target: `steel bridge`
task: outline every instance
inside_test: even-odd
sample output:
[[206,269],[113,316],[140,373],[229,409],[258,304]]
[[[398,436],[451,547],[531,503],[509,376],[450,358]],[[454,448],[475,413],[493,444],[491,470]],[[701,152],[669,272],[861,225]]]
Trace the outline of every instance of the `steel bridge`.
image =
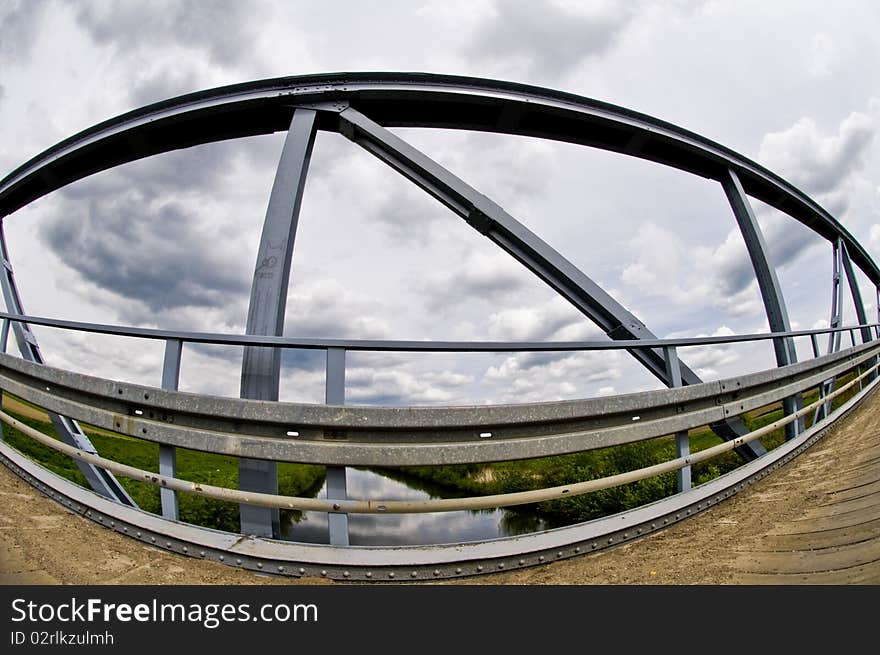
[[[75,460],[91,488],[78,487],[0,442],[2,463],[61,504],[133,539],[190,556],[281,575],[357,580],[400,580],[453,578],[533,565],[594,552],[659,531],[724,502],[809,448],[876,388],[880,358],[880,324],[868,319],[854,269],[862,270],[880,298],[880,269],[851,234],[813,200],[778,176],[727,148],[671,124],[594,100],[550,90],[488,80],[421,74],[358,73],[281,78],[219,88],[160,102],[94,126],[43,152],[0,181],[1,220],[37,199],[81,178],[144,157],[215,141],[287,131],[258,248],[245,335],[119,327],[26,315],[3,232],[0,277],[7,310],[1,317],[0,389],[48,411],[60,441],[0,411],[1,421]],[[294,238],[316,131],[337,131],[427,192],[535,274],[605,332],[608,340],[568,342],[430,342],[292,338],[282,336]],[[399,126],[472,130],[550,139],[638,157],[717,181],[725,192],[754,268],[771,332],[708,338],[660,339],[593,280],[498,205],[388,129]],[[656,391],[551,403],[465,407],[372,407],[345,405],[346,353],[351,352],[579,352],[624,349],[668,388]],[[675,458],[608,477],[518,493],[423,501],[361,500],[346,494],[346,467],[492,463],[581,452],[673,437]],[[358,546],[349,544],[348,515],[434,512],[506,507],[574,496],[675,472],[677,493],[655,503],[585,523],[510,538],[414,546]],[[829,242],[833,265],[830,328],[792,331],[783,295],[749,198],[759,199],[802,223]],[[166,346],[162,374],[156,386],[137,385],[46,366],[31,326],[159,340]],[[178,392],[182,351],[189,343],[243,346],[240,399]],[[705,383],[678,356],[689,347],[770,340],[776,358],[765,370]],[[326,352],[326,402],[322,405],[279,402],[280,353],[291,348]],[[239,489],[222,488],[176,476],[177,448],[236,456],[239,463]],[[129,466],[100,455],[79,422],[159,445],[158,473]],[[241,533],[221,532],[178,520],[177,493],[191,493],[240,504]],[[277,462],[326,464],[328,498],[303,498],[278,495]],[[279,540],[279,509],[328,512],[329,526],[326,545]],[[745,462],[734,470],[696,487],[691,484],[692,465],[735,450]],[[161,516],[139,510],[116,476],[145,481],[161,488]],[[708,425],[723,442],[691,454],[689,431]],[[750,431],[742,417],[778,403],[783,417]],[[842,325],[844,285],[850,288],[857,324]],[[767,451],[760,438],[784,429],[785,443]],[[22,357],[4,354],[10,327]],[[812,357],[798,362],[796,341],[810,344]]]

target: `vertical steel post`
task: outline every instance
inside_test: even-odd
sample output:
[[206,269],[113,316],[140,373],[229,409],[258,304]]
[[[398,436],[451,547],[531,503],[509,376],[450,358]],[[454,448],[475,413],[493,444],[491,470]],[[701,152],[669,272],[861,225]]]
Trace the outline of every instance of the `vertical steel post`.
[[[327,405],[344,405],[345,399],[345,363],[346,351],[342,348],[328,348],[326,359],[326,376],[325,401]],[[327,490],[327,499],[332,500],[345,500],[347,496],[346,473],[346,467],[327,466],[326,478]],[[329,541],[330,545],[349,546],[348,514],[342,513],[330,513],[328,517],[329,523]]]
[[[832,296],[830,320],[829,326],[833,329],[841,327],[842,321],[842,286],[841,281],[842,257],[841,240],[837,239],[833,244],[832,281]],[[841,332],[831,332],[829,335],[828,353],[837,352],[840,350]]]
[[[177,391],[179,384],[179,377],[182,347],[182,342],[178,339],[167,339],[165,343],[165,350],[161,385],[163,389]],[[176,447],[159,444],[159,472],[162,477],[176,477]],[[176,491],[161,487],[160,492],[161,509],[163,517],[172,520],[179,520],[178,505]]]
[[[667,375],[671,383],[671,387],[682,387],[681,370],[676,348],[672,346],[667,346],[663,348],[666,363]],[[687,430],[675,433],[675,446],[676,458],[686,457],[690,454],[689,437]],[[676,492],[688,491],[692,485],[690,464],[676,471]]]
[[[317,111],[297,108],[293,114],[272,188],[258,252],[250,298],[246,333],[252,335],[282,336],[293,248],[308,167],[314,143]],[[278,401],[281,354],[278,348],[258,347],[245,347],[243,356],[240,394],[242,398],[270,401]],[[239,489],[277,494],[277,464],[271,461],[240,458],[239,463]],[[242,504],[240,510],[242,533],[271,537],[280,537],[279,510]]]
[[[125,505],[137,507],[134,501],[114,476],[108,471],[78,460],[74,461],[91,488],[97,493]],[[8,253],[2,219],[0,220],[0,283],[8,313],[23,315],[24,311],[16,283],[12,265]],[[64,416],[49,412],[49,417],[59,437],[64,442],[88,453],[97,454],[94,446],[76,421]],[[26,323],[13,322],[12,327],[19,349],[24,360],[40,364],[44,362],[36,337]]]
[[[8,336],[10,323],[9,319],[3,319],[2,326],[2,332],[0,332],[0,352],[5,353],[7,348]],[[0,420],[0,441],[4,441],[3,432],[3,424]],[[2,408],[3,398],[3,391],[0,387],[0,408]]]
[[[832,293],[829,325],[830,329],[834,330],[841,327],[842,323],[843,300],[842,291],[842,241],[839,237],[832,244]],[[832,330],[829,334],[828,347],[828,354],[840,351],[842,332]],[[819,397],[823,398],[830,394],[835,384],[835,378],[833,377],[819,384]],[[820,419],[829,416],[831,409],[831,403],[827,402],[816,409],[813,420],[814,424]]]
[[[867,316],[857,278],[845,244],[841,240],[841,249],[843,267],[846,275],[856,313],[857,319],[859,324],[866,327],[860,328],[860,333],[862,344],[872,340],[871,328],[867,327],[868,321]],[[868,383],[872,382],[877,376],[877,372],[871,372],[864,381]],[[854,333],[851,331],[851,337],[855,346],[855,340]],[[870,365],[872,365],[876,362],[876,358],[872,358]],[[860,391],[862,387],[861,380],[859,385]],[[861,374],[861,366],[857,369]]]
[[[841,240],[840,246],[843,268],[846,274],[848,283],[858,322],[861,326],[866,326],[868,321],[857,278],[845,245]],[[871,340],[870,328],[866,327],[860,328],[862,342],[865,343]]]
[[[739,226],[756,275],[771,332],[790,332],[791,328],[783,295],[775,270],[769,261],[764,238],[747,196],[737,175],[732,169],[728,169],[721,182]],[[774,338],[774,347],[778,366],[784,366],[796,363],[797,359],[793,338]],[[783,410],[785,415],[790,415],[802,407],[802,396],[798,394],[783,400]],[[786,425],[785,432],[787,441],[793,438],[804,428],[803,418]]]
[[811,341],[813,354],[814,358],[819,357],[819,349],[817,335],[815,334],[811,334]]

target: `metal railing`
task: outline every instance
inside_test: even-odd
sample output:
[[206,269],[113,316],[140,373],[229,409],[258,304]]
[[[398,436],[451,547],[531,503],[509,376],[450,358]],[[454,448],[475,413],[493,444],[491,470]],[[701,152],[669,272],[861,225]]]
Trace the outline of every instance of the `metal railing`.
[[[814,436],[839,416],[828,411],[832,400],[857,388],[863,395],[876,384],[880,341],[880,324],[777,333],[640,341],[593,341],[545,343],[455,342],[442,343],[306,339],[212,334],[109,326],[1,313],[2,321],[103,334],[163,340],[176,357],[165,357],[162,381],[179,374],[180,351],[189,343],[353,351],[468,352],[577,351],[659,348],[672,358],[680,348],[808,337],[817,356],[819,335],[849,333],[852,345],[847,349],[791,365],[701,384],[602,398],[515,405],[406,408],[316,405],[207,396],[104,379],[37,364],[4,354],[0,355],[0,388],[42,408],[100,428],[157,443],[164,449],[183,447],[211,453],[290,462],[321,463],[331,466],[394,466],[494,462],[573,453],[676,435],[685,454],[658,464],[601,478],[528,491],[484,496],[417,501],[302,498],[220,487],[129,466],[59,441],[1,412],[0,420],[56,451],[119,475],[156,485],[167,494],[185,492],[225,501],[262,507],[346,514],[357,513],[383,514],[478,510],[568,498],[673,472],[690,471],[690,467],[764,436],[824,408],[823,418],[800,436]],[[687,431],[780,402],[810,389],[819,389],[819,399],[745,435],[690,454]],[[653,505],[654,519],[667,515],[666,504],[705,488],[690,489],[690,483],[675,495]],[[343,571],[373,569],[352,556]],[[833,380],[852,373],[853,379],[833,390]],[[419,548],[441,552],[446,546],[428,544]],[[858,344],[866,329],[873,339]],[[523,544],[536,534],[515,537]],[[342,547],[345,552],[358,553],[358,547]]]

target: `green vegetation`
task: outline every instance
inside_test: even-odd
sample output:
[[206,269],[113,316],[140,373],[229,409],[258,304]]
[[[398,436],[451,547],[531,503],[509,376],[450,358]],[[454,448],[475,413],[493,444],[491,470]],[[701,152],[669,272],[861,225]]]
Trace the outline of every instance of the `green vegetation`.
[[[567,455],[511,462],[464,465],[408,467],[382,473],[402,480],[413,479],[441,486],[449,490],[451,495],[488,495],[532,490],[601,478],[663,462],[674,457],[674,441],[672,437],[662,437],[653,440]],[[588,520],[634,508],[663,498],[675,493],[675,473],[667,473],[641,481],[574,497],[545,502],[519,508],[538,513],[555,525]],[[695,487],[739,467],[744,461],[735,451],[728,452],[692,466],[692,480]],[[742,417],[748,430],[753,431],[783,417],[780,403],[752,411]],[[689,431],[691,452],[697,452],[723,442],[707,427]],[[784,442],[784,429],[780,428],[759,439],[766,449],[771,450]],[[858,392],[856,387],[832,400],[833,407],[837,408]],[[804,394],[804,406],[818,400],[818,389],[813,389]],[[851,374],[838,379],[838,387],[854,378]],[[812,412],[806,419],[807,428],[812,424]]]
[[[235,489],[238,485],[238,467],[237,458],[177,448],[177,478]],[[153,443],[82,425],[99,454],[109,459],[146,470],[158,472],[158,445]],[[180,520],[200,525],[235,532],[239,531],[239,508],[236,504],[187,493],[178,493]],[[3,436],[8,443],[30,458],[56,473],[82,486],[87,486],[86,480],[71,458],[37,442],[7,425],[3,425]],[[325,471],[324,466],[280,463],[278,467],[279,493],[287,495],[313,495],[323,482]],[[142,510],[161,514],[159,489],[155,485],[119,476],[120,482]],[[52,424],[6,411],[11,415],[28,425],[57,438]]]

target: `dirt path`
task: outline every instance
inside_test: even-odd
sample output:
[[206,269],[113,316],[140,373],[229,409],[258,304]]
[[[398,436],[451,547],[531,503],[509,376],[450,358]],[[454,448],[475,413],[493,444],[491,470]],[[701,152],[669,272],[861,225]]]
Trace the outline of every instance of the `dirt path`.
[[[605,552],[518,571],[454,581],[459,584],[705,584],[880,583],[880,395],[878,391],[824,439],[787,466],[711,510],[656,534]],[[0,584],[315,584],[325,580],[296,580],[260,575],[151,548],[103,528],[55,504],[0,465]]]

